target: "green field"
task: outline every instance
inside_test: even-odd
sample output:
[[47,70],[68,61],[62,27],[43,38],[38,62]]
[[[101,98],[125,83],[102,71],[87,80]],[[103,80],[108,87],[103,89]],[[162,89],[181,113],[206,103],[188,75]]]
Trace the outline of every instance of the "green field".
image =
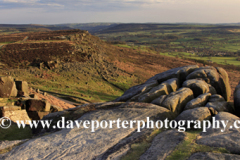
[[219,64],[228,65],[235,65],[240,66],[240,61],[237,60],[236,57],[203,57],[195,56],[190,53],[182,52],[176,52],[172,53],[158,53],[161,55],[173,57],[180,57],[192,59],[201,60],[209,61],[214,62]]
[[[175,57],[177,56],[180,57],[187,58],[210,61],[215,62],[221,64],[227,64],[240,65],[240,61],[237,61],[237,59],[240,55],[240,26],[233,26],[209,25],[205,25],[199,24],[195,25],[191,24],[122,24],[119,26],[113,27],[94,34],[102,38],[103,36],[106,41],[112,41],[121,43],[121,45],[117,45],[123,47],[143,50],[142,46],[144,46],[144,51],[149,51],[149,49],[158,54]],[[193,52],[195,54],[190,54]]]

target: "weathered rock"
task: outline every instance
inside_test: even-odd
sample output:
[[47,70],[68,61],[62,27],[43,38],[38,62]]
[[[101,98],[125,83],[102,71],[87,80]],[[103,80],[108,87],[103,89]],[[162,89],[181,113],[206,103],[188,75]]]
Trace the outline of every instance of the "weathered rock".
[[21,107],[17,106],[2,106],[4,107],[0,107],[0,117],[5,117],[3,116],[6,111],[12,111],[21,110]]
[[197,108],[186,110],[181,113],[180,113],[175,120],[177,121],[184,120],[192,120],[196,121],[197,120],[201,121],[206,120],[210,120],[211,118],[211,114],[210,110],[206,107],[201,107]]
[[213,86],[216,90],[218,94],[222,95],[225,99],[227,101],[231,100],[230,99],[231,93],[229,92],[230,86],[230,84],[226,82],[228,82],[228,75],[223,73],[223,69],[218,69],[221,70],[221,74],[219,74],[218,70],[213,67],[203,67],[201,68],[195,70],[195,71],[188,75],[186,79],[196,79],[200,78],[202,79]]
[[115,100],[113,101],[117,102],[119,101],[123,102],[128,100],[137,95],[142,93],[146,93],[148,91],[152,88],[158,85],[159,83],[155,80],[156,81],[152,81],[148,83],[147,82],[143,84],[135,86],[132,87],[125,92],[124,93],[123,95]]
[[29,111],[27,112],[30,119],[33,120],[40,120],[45,116],[49,114],[51,112],[47,112],[33,111]]
[[[196,70],[189,74],[186,78],[187,80],[192,79],[202,79],[206,82],[210,84],[211,83],[211,79],[214,79],[214,77],[218,77],[219,79],[219,74],[218,74],[216,69],[213,69],[205,68],[202,67],[197,69]],[[207,74],[208,72],[209,74],[209,75]]]
[[178,91],[174,92],[173,92],[167,96],[165,100],[163,101],[162,106],[168,109],[176,114],[179,114],[184,108],[188,102],[194,98],[192,90],[188,88],[180,88]]
[[213,94],[211,95],[217,94],[217,92],[215,88],[209,84],[208,83],[209,87],[209,93]]
[[0,106],[4,106],[8,104],[7,103],[1,102],[0,101]]
[[162,102],[164,101],[167,96],[168,95],[163,95],[158,98],[152,101],[151,103],[154,104],[161,106]]
[[[111,129],[103,129],[99,127],[95,129],[95,133],[91,133],[92,128],[83,128],[83,126],[77,127],[76,126],[72,129],[63,129],[57,132],[47,135],[29,140],[28,142],[16,147],[5,155],[5,160],[16,159],[14,160],[23,159],[29,159],[33,158],[44,159],[47,155],[47,159],[77,159],[81,158],[83,160],[94,159],[94,158],[98,159],[99,156],[104,154],[111,148],[115,146],[121,140],[127,137],[137,130],[137,126],[135,123],[132,128],[128,128],[126,129],[117,127],[117,122],[113,123],[113,124]],[[78,124],[80,120],[84,121],[89,120],[96,120],[99,122],[107,120],[117,120],[119,117],[122,121],[125,120],[142,120],[146,121],[146,117],[156,117],[159,115],[163,116],[158,120],[163,120],[169,117],[163,115],[169,115],[163,113],[168,112],[168,110],[159,106],[151,107],[149,109],[148,105],[153,105],[151,104],[144,104],[144,106],[130,108],[133,105],[125,106],[127,107],[122,106],[122,108],[98,110],[87,113],[78,119]],[[141,104],[136,104],[138,106]]]
[[199,68],[199,66],[195,65],[191,65],[189,66],[185,66],[181,68],[181,69],[176,72],[177,78],[179,79],[179,83],[181,84],[185,81],[187,76],[195,70]]
[[[128,153],[128,151],[132,150],[131,149],[130,145],[126,145],[122,147],[122,148],[108,156],[106,159],[107,160],[114,160],[112,159],[117,160],[121,160],[121,156],[122,157]],[[105,158],[101,158],[102,160]]]
[[40,89],[36,89],[36,92],[39,93],[41,92]]
[[40,98],[36,95],[38,94],[32,94],[28,96],[32,97],[31,98],[37,99]]
[[170,79],[162,83],[163,84],[167,84],[168,85],[170,89],[169,88],[168,92],[174,92],[178,90],[179,88],[179,80],[177,78],[174,78]]
[[14,141],[0,141],[0,150],[2,150],[13,146],[23,142],[27,140],[16,140]]
[[44,116],[42,120],[48,120],[60,117],[64,116],[68,114],[70,114],[70,112],[65,110],[64,111],[49,113],[48,115]]
[[98,109],[108,109],[120,106],[122,104],[124,104],[124,102],[105,102],[107,103],[97,104],[96,103],[95,108]]
[[223,91],[224,91],[223,93],[227,92],[226,93],[226,94],[227,95],[223,94],[223,97],[226,97],[226,101],[229,101],[231,96],[231,87],[229,82],[229,78],[227,73],[224,69],[220,67],[216,67],[216,68],[218,72],[221,76],[220,75],[221,80],[220,78],[221,83],[225,84],[221,86]]
[[186,137],[186,133],[180,132],[179,132],[176,130],[167,130],[157,135],[153,140],[151,146],[140,158],[140,160],[160,160],[164,159],[169,155],[170,155],[177,145]]
[[209,91],[209,86],[205,81],[196,79],[191,79],[186,81],[185,81],[182,86],[185,87],[189,88],[193,91],[194,95],[194,97],[196,97],[202,94],[210,92]]
[[199,152],[192,154],[189,158],[188,160],[238,160],[240,159],[240,155],[232,154],[220,153],[204,152]]
[[3,113],[3,117],[7,117],[12,121],[16,123],[16,121],[25,121],[27,125],[28,123],[29,125],[30,118],[28,116],[27,112],[24,110],[16,110],[12,111],[6,111]]
[[187,66],[175,68],[161,73],[157,74],[151,78],[146,81],[146,83],[148,83],[152,81],[156,80],[160,83],[159,84],[169,79],[174,78],[178,78],[180,81],[180,83],[184,81],[181,79],[185,79],[187,76],[189,74],[197,68],[199,67],[196,65],[190,65],[192,66]]
[[63,111],[63,108],[59,107],[55,105],[51,105],[50,110],[51,113],[56,112]]
[[24,94],[24,96],[28,96],[29,95],[28,84],[26,81],[15,81],[16,87],[18,91],[22,91]]
[[12,77],[10,76],[6,76],[4,77],[0,77],[0,97],[5,98],[11,97],[9,96],[16,97],[17,95],[17,91],[15,83]]
[[221,102],[217,101],[218,102],[209,102],[206,104],[206,108],[207,107],[211,108],[210,107],[214,108],[217,112],[228,112],[233,113],[234,110],[230,103],[225,101]]
[[133,110],[138,109],[147,109],[145,108],[149,109],[158,110],[158,114],[156,111],[156,114],[150,118],[154,119],[152,120],[159,120],[163,118],[164,117],[168,117],[168,119],[172,119],[176,118],[176,115],[169,110],[163,107],[149,103],[135,102],[129,102],[125,103],[119,106],[118,108],[122,108],[135,109]]
[[185,110],[196,108],[201,106],[205,106],[208,100],[211,95],[211,93],[204,93],[206,94],[199,95],[197,98],[193,99],[187,103],[184,109]]
[[14,105],[22,107],[20,108],[22,109],[26,109],[26,101],[29,99],[22,98],[20,99],[17,101],[16,101]]
[[[13,147],[18,145],[28,140],[26,138],[25,140],[21,140],[7,141],[8,140],[4,141],[0,141],[0,151],[3,150],[9,150],[9,148],[13,148]],[[5,154],[1,154],[0,152],[0,159],[4,160]]]
[[217,112],[214,108],[210,107],[208,107],[208,108],[210,111],[212,116],[214,116],[218,114],[218,110]]
[[26,110],[29,111],[35,111],[46,112],[50,111],[50,107],[51,105],[48,101],[35,99],[30,99],[26,101]]
[[[212,123],[215,124],[215,128],[211,127],[212,128],[207,129],[206,132],[202,132],[200,137],[197,141],[197,143],[213,147],[220,147],[225,148],[234,154],[240,154],[240,128],[236,128],[234,127],[234,123],[236,120],[240,120],[240,118],[230,113],[224,112],[219,112],[215,117],[216,120],[215,123],[213,121]],[[224,121],[226,124],[226,121],[228,121],[227,125],[224,130],[224,127],[221,121]],[[219,125],[220,128],[216,129]],[[239,122],[237,125],[239,126]]]
[[[144,84],[139,85],[135,86],[132,87],[128,90],[120,97],[113,101],[125,101],[125,102],[130,99],[137,95],[139,96],[136,97],[132,100],[130,101],[136,101],[137,98],[142,95],[146,93],[152,88],[162,83],[163,82],[172,78],[177,78],[180,84],[185,80],[188,74],[189,74],[197,68],[199,67],[196,65],[191,65],[193,66],[188,66],[176,68],[160,73],[147,80]],[[138,95],[139,93],[140,95]],[[143,92],[145,93],[142,93]]]
[[145,128],[140,132],[135,132],[122,140],[116,145],[112,148],[110,149],[106,152],[98,157],[99,160],[121,160],[122,157],[128,153],[131,149],[131,144],[142,142],[142,139],[144,139],[148,136],[153,132],[153,129],[149,129]]
[[234,105],[235,113],[239,118],[240,116],[240,81],[239,83],[236,87],[234,93]]
[[208,101],[211,102],[222,102],[226,100],[222,97],[222,96],[218,94],[215,94],[211,96],[210,97]]
[[178,80],[177,78],[174,78],[170,79],[153,88],[148,92],[140,96],[138,99],[139,102],[150,102],[162,95],[166,95],[172,92],[174,92],[178,89],[179,85]]
[[0,106],[6,106],[8,101],[8,98],[0,98]]
[[22,91],[18,91],[17,93],[17,97],[24,97],[24,92]]
[[166,95],[170,93],[169,92],[170,86],[166,84],[161,84],[158,86],[153,88],[147,93],[139,97],[138,100],[140,102],[150,102],[158,97],[162,95]]

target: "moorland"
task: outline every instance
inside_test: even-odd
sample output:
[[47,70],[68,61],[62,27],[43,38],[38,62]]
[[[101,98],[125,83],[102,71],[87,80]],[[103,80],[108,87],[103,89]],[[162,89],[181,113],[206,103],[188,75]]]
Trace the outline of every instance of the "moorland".
[[[13,76],[16,81],[27,81],[29,86],[34,89],[43,91],[78,104],[112,101],[121,95],[131,87],[143,83],[148,79],[156,74],[178,67],[191,65],[221,67],[227,71],[230,85],[232,91],[230,101],[233,101],[233,93],[239,81],[239,59],[240,41],[239,36],[240,25],[180,24],[101,24],[84,24],[42,25],[0,25],[0,76]],[[193,154],[203,152],[229,157],[229,153],[235,153],[230,156],[239,156],[233,151],[237,148],[232,145],[232,138],[224,149],[218,141],[206,140],[206,142],[216,142],[217,147],[211,147],[197,143],[201,130],[189,131],[185,134],[171,130],[152,130],[135,136],[139,138],[132,138],[136,134],[132,135],[124,130],[115,132],[101,132],[93,134],[73,130],[69,132],[61,131],[52,133],[44,133],[44,136],[34,137],[29,127],[21,132],[13,128],[6,133],[2,131],[0,139],[7,140],[30,139],[27,143],[21,142],[16,145],[23,150],[13,150],[14,154],[9,156],[22,158],[23,153],[26,158],[33,156],[73,156],[84,153],[86,157],[97,155],[99,150],[104,149],[108,151],[103,157],[110,156],[117,151],[121,150],[122,146],[102,141],[109,138],[109,142],[113,139],[120,144],[128,144],[129,148],[126,154],[122,159],[137,159],[146,152],[145,157],[153,154],[146,153],[152,143],[158,144],[154,153],[159,153],[159,148],[166,158],[170,146],[172,154],[167,159],[186,159]],[[92,116],[112,118],[119,117],[119,113],[125,116],[136,112],[137,118],[147,116],[151,113],[155,114],[163,109],[154,110],[152,104],[146,104],[142,106],[137,102],[131,103],[137,108],[129,109],[128,103],[123,102],[110,102],[108,103],[95,103],[58,113],[73,120],[84,117],[88,119]],[[112,108],[125,103],[127,111]],[[82,152],[78,150],[74,152],[70,149],[85,148],[88,144],[92,150],[87,149]],[[15,146],[0,151],[0,154],[10,152]],[[231,136],[226,132],[225,140],[232,137],[239,138],[235,135]],[[168,149],[162,149],[159,145],[164,145]],[[156,136],[165,141],[159,141],[157,137],[153,140]],[[31,147],[31,152],[24,150]],[[208,110],[210,117],[214,114]],[[90,139],[92,143],[84,143]],[[7,99],[12,103],[14,99]],[[91,144],[99,144],[104,147]],[[16,137],[15,133],[21,136]],[[47,150],[44,146],[49,146]],[[70,154],[65,154],[66,150]],[[238,146],[237,142],[233,143]]]
[[[176,67],[192,64],[220,66],[224,68],[228,71],[233,89],[237,84],[237,80],[239,68],[240,63],[239,59],[240,43],[239,35],[240,26],[235,24],[227,25],[193,24],[125,24],[97,23],[95,24],[83,24],[41,25],[0,25],[0,66],[2,75],[11,75],[19,79],[23,79],[29,82],[31,87],[54,93],[58,96],[75,102],[82,103],[108,101],[112,100],[119,96],[130,87],[143,82],[150,77],[160,72]],[[91,32],[76,29],[66,30],[73,28],[81,28],[89,30]]]

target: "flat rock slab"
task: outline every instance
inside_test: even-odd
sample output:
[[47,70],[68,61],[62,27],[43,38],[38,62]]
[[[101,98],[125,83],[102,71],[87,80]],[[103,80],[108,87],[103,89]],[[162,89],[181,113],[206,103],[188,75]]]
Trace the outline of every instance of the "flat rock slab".
[[11,147],[27,140],[16,140],[14,141],[0,141],[0,150],[1,150]]
[[98,157],[98,160],[119,160],[131,150],[131,146],[132,144],[142,142],[142,139],[150,135],[153,131],[153,129],[146,129],[146,128],[141,131],[143,132],[135,132],[129,136],[122,140],[116,145],[110,149],[105,153],[101,156]]
[[194,154],[190,156],[188,160],[238,160],[240,159],[240,155],[229,154],[219,153],[203,152],[197,152],[199,153],[194,153]]
[[[97,128],[94,133],[91,133],[91,128],[85,130],[83,127],[71,129],[63,129],[59,131],[45,136],[30,140],[23,144],[13,149],[13,150],[6,154],[4,158],[7,160],[30,159],[69,159],[73,160],[77,159],[86,160],[97,159],[101,155],[105,153],[111,148],[117,144],[123,139],[127,137],[137,129],[137,125],[134,125],[132,129],[129,128],[125,129],[122,128],[118,129],[116,123],[114,123],[112,129],[105,129]],[[117,120],[119,117],[122,120],[146,120],[146,117],[153,117],[157,115],[162,115],[161,119],[163,120],[167,118],[167,114],[166,113],[170,111],[159,106],[148,108],[146,103],[145,106],[138,107],[128,108],[120,108],[108,110],[100,110],[89,112],[82,116],[79,120],[98,120],[99,122],[103,120]]]
[[180,132],[179,132],[176,130],[167,130],[157,135],[152,142],[152,144],[150,148],[140,157],[140,160],[160,160],[164,159],[169,155],[170,155],[177,145],[186,137],[186,133]]
[[22,110],[21,109],[21,107],[17,106],[2,106],[4,107],[0,107],[0,117],[3,117],[5,112],[8,111]]
[[26,111],[27,110],[17,110],[13,111],[7,111],[3,113],[3,117],[7,117],[12,121],[16,123],[18,121],[25,121],[27,125],[28,123],[29,125],[29,121],[31,121],[31,120],[28,115]]
[[[215,116],[216,120],[221,121],[219,120],[224,120],[224,121],[228,120],[228,124],[225,130],[225,132],[223,126],[220,124],[221,129],[217,129],[209,128],[206,132],[202,132],[201,135],[200,139],[197,140],[197,143],[200,144],[206,145],[212,147],[220,147],[225,148],[231,152],[232,153],[236,154],[240,154],[240,129],[235,129],[233,126],[234,121],[236,120],[240,120],[240,118],[236,116],[226,112],[220,112]],[[217,127],[217,122],[215,124]]]

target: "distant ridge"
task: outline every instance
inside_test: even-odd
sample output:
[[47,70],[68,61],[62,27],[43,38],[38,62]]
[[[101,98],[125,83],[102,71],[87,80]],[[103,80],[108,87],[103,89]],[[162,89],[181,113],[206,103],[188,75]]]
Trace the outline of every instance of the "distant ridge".
[[13,30],[22,32],[35,31],[39,31],[39,29],[54,30],[65,30],[72,29],[66,26],[62,26],[48,25],[31,24],[0,24],[0,29],[7,30]]
[[76,29],[87,30],[91,33],[93,33],[101,31],[105,29],[107,29],[115,26],[121,23],[68,23],[64,24],[58,24],[54,26],[61,27],[68,27],[72,29]]

